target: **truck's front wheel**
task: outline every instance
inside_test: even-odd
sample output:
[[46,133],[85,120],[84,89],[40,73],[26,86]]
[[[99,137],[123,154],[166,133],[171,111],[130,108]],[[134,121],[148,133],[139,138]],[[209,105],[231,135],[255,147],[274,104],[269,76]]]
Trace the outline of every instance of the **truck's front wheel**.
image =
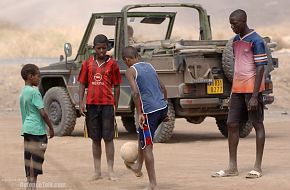
[[44,99],[45,109],[53,125],[55,133],[55,135],[59,136],[70,135],[74,129],[76,122],[76,112],[75,108],[72,103],[68,94],[68,93],[64,87],[53,87],[47,91],[44,97]]
[[[241,138],[245,138],[246,137],[251,133],[253,126],[252,122],[250,121],[248,121],[244,123],[240,126],[239,131],[239,135]],[[227,126],[226,119],[216,119],[216,123],[220,131],[223,136],[228,137],[228,130]]]
[[169,141],[173,133],[174,126],[175,122],[175,112],[174,107],[171,101],[168,101],[168,112],[167,114],[169,118],[169,121],[165,122],[162,122],[157,129],[155,133],[154,140],[154,142],[164,143]]

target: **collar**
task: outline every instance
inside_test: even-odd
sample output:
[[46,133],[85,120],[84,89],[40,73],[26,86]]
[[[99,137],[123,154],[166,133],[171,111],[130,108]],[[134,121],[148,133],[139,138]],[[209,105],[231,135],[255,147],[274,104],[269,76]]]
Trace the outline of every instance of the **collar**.
[[240,33],[239,36],[240,40],[242,40],[254,33],[255,31],[254,30],[249,33],[245,35],[241,38]]

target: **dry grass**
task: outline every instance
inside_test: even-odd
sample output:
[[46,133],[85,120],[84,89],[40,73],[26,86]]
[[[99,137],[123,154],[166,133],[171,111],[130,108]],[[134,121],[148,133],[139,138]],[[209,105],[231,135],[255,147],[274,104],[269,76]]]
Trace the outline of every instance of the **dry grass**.
[[11,58],[34,57],[57,57],[61,54],[63,54],[63,44],[66,42],[70,42],[73,47],[74,53],[76,53],[78,47],[83,33],[83,29],[73,27],[64,29],[60,28],[55,28],[39,29],[29,30],[10,25],[4,24],[0,22],[0,58]]
[[[79,45],[85,29],[78,27],[48,28],[41,28],[28,30],[0,20],[0,59],[7,58],[37,57],[50,57],[52,58],[59,57],[60,54],[63,54],[63,44],[66,42],[70,42],[73,47],[73,54],[75,54]],[[289,28],[289,24],[280,24],[276,26],[257,28],[255,30],[264,36],[270,36],[274,41],[278,42],[278,49],[286,48],[290,48],[290,35],[287,29]],[[228,39],[234,35],[229,26],[225,27],[218,24],[213,30],[213,39]]]

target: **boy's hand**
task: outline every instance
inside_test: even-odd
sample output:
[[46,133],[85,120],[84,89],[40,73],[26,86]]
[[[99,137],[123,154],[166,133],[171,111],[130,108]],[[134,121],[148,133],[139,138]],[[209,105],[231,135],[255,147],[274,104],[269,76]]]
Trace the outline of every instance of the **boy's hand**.
[[143,114],[139,114],[139,126],[142,130],[143,129],[143,125],[145,121],[145,119]]
[[53,138],[54,136],[54,132],[53,128],[49,128],[49,139]]
[[79,106],[80,108],[80,114],[83,116],[85,116],[85,105],[82,103],[81,102]]
[[258,102],[257,97],[252,96],[248,104],[248,111],[254,111],[258,109]]

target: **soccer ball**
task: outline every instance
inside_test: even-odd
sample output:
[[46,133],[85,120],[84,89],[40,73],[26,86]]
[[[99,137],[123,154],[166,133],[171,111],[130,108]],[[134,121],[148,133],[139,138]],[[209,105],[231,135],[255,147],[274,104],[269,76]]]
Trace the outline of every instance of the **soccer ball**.
[[121,146],[120,153],[121,156],[124,161],[132,163],[136,161],[138,156],[138,147],[137,143],[133,142],[127,142],[125,143]]

